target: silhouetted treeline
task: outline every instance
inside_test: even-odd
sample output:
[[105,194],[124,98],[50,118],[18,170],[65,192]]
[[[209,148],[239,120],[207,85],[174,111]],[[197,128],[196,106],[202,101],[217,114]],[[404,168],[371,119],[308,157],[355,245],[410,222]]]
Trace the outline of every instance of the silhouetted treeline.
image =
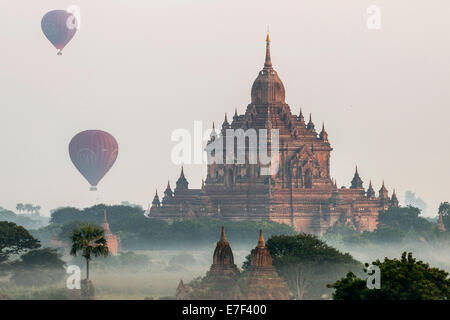
[[445,242],[450,240],[450,232],[441,232],[436,224],[421,216],[421,209],[410,206],[405,207],[391,208],[389,210],[380,212],[378,218],[378,225],[376,230],[372,232],[367,232],[360,233],[349,227],[336,225],[328,229],[323,238],[331,243],[339,243],[350,246],[354,245],[361,246],[372,244],[396,244],[404,242],[412,243],[417,242],[432,244]]
[[12,211],[0,207],[0,221],[4,221],[13,222],[27,229],[37,229],[42,227],[48,224],[48,218],[41,216],[37,213],[29,214],[17,214]]
[[[147,218],[142,208],[118,205],[113,206],[98,205],[80,210],[80,209],[68,207],[58,209],[52,213],[51,225],[42,231],[51,231],[55,234],[54,226],[59,225],[58,240],[68,241],[71,231],[83,222],[91,222],[99,225],[103,222],[104,212],[106,210],[111,231],[120,237],[123,249],[169,249],[203,246],[212,247],[218,240],[221,226],[225,224],[227,236],[231,244],[235,246],[244,245],[252,245],[258,241],[259,229],[263,229],[266,237],[284,234],[295,234],[294,229],[286,225],[270,221],[223,221],[214,218],[204,217],[174,222],[170,224],[161,220]],[[34,233],[38,238],[40,234]]]

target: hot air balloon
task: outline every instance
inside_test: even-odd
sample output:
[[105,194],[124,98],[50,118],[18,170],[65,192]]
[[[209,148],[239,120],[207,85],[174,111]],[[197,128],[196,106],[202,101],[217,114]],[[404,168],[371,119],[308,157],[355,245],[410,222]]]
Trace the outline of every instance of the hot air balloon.
[[79,133],[73,137],[69,144],[69,151],[70,157],[73,163],[78,170],[91,185],[90,191],[98,190],[96,186],[113,165],[118,155],[118,143],[112,135],[104,131],[98,130],[88,130]]
[[60,55],[62,54],[62,50],[74,36],[77,30],[78,23],[76,17],[71,13],[64,10],[54,10],[49,12],[44,15],[41,21],[41,27],[43,32],[46,37],[58,50],[57,54]]

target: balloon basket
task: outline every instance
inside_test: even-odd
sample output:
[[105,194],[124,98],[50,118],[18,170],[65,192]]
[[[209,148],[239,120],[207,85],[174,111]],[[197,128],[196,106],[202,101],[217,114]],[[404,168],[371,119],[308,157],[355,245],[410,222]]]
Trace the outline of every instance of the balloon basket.
[[62,55],[62,51],[60,49],[57,53],[58,56],[61,56]]
[[97,187],[95,186],[91,186],[89,190],[92,191],[97,191]]

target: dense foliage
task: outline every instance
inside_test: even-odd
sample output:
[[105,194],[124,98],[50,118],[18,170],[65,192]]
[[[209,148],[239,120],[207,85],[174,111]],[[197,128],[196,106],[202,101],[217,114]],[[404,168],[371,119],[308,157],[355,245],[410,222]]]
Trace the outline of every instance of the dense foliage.
[[440,232],[437,227],[436,223],[431,222],[427,219],[420,216],[421,212],[418,208],[410,206],[406,207],[390,208],[389,210],[380,212],[378,218],[378,226],[376,230],[372,232],[367,232],[360,233],[348,227],[336,225],[328,229],[323,239],[329,243],[351,247],[356,246],[378,245],[408,243],[439,244],[449,240],[449,234]]
[[12,262],[10,267],[12,272],[11,280],[17,284],[22,286],[55,285],[59,284],[65,278],[65,263],[61,260],[61,256],[54,249],[48,248],[32,250],[22,255],[19,260]]
[[30,235],[30,234],[26,229],[21,226],[17,226],[16,224],[12,222],[0,221],[0,263],[5,262],[11,255],[15,255],[23,252],[30,249],[34,249],[40,247],[39,241]]
[[52,225],[60,225],[58,236],[60,240],[67,241],[71,231],[82,223],[90,222],[98,225],[103,222],[104,211],[106,210],[111,231],[120,237],[122,248],[127,250],[138,249],[167,249],[172,248],[177,249],[195,246],[203,246],[210,247],[214,245],[220,234],[221,225],[225,225],[229,241],[236,247],[240,244],[248,245],[257,242],[259,228],[263,229],[266,236],[285,234],[295,234],[294,229],[286,225],[270,221],[223,221],[214,218],[204,217],[180,221],[176,221],[171,224],[161,220],[147,218],[140,207],[96,205],[82,210],[74,208],[60,208],[52,213],[51,221]]
[[442,213],[444,225],[447,231],[450,231],[450,203],[448,202],[444,202],[440,204],[439,208],[439,212],[441,212]]
[[43,227],[48,224],[48,218],[39,215],[39,213],[23,214],[17,214],[12,211],[0,207],[0,221],[4,221],[13,222],[27,229],[37,229]]
[[407,254],[403,252],[401,259],[391,259],[385,258],[383,262],[377,260],[372,263],[380,268],[381,276],[381,289],[368,289],[366,281],[349,272],[346,277],[337,281],[328,287],[335,289],[332,297],[336,300],[448,300],[450,296],[450,280],[446,271],[431,267],[426,263],[414,259],[411,253]]
[[431,231],[433,226],[431,222],[424,218],[420,216],[421,212],[420,209],[410,206],[405,207],[393,207],[386,211],[380,211],[378,218],[378,223],[382,226],[386,226],[398,229],[405,233],[408,232],[410,228],[413,228],[416,232],[421,233],[426,233]]

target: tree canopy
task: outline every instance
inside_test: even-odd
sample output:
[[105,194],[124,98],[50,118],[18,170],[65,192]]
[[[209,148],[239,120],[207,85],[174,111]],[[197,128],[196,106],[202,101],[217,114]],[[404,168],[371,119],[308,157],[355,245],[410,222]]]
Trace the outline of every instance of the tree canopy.
[[[450,296],[450,280],[446,271],[436,268],[432,268],[428,264],[413,258],[412,253],[408,253],[404,252],[400,259],[390,259],[386,257],[383,262],[377,260],[371,263],[380,268],[381,276],[381,289],[368,289],[365,279],[360,278],[350,271],[345,277],[328,286],[336,290],[333,294],[333,299],[338,300],[448,300]],[[370,265],[366,264],[366,268]]]
[[372,244],[386,245],[387,243],[392,244],[398,244],[406,241],[413,242],[424,242],[437,243],[438,241],[445,240],[446,237],[439,232],[436,225],[425,218],[420,216],[421,212],[418,208],[409,206],[407,207],[393,207],[385,211],[380,211],[378,218],[378,227],[372,232],[367,231],[360,233],[346,226],[334,226],[328,229],[323,239],[332,244],[348,246],[366,246]]
[[217,240],[217,232],[223,224],[226,228],[228,237],[235,247],[240,244],[253,244],[257,236],[259,229],[263,229],[267,236],[286,234],[295,234],[295,229],[285,224],[281,224],[271,221],[223,221],[215,218],[205,217],[176,221],[171,224],[162,220],[147,218],[140,207],[96,205],[82,210],[74,208],[59,208],[52,213],[51,223],[61,225],[61,230],[58,235],[59,240],[68,241],[71,231],[82,223],[91,223],[99,225],[103,222],[104,212],[106,210],[111,231],[120,237],[122,248],[129,250],[160,248],[158,249],[181,248],[192,246],[212,246]]
[[30,249],[34,249],[40,247],[39,241],[32,236],[26,229],[21,226],[17,226],[16,224],[12,222],[0,221],[0,263],[6,261],[11,255],[18,254],[25,251]]
[[442,213],[443,218],[443,222],[445,227],[447,231],[450,231],[450,203],[448,202],[444,202],[440,204],[439,208],[439,212]]
[[39,249],[32,250],[22,255],[19,260],[12,262],[10,268],[12,275],[11,279],[18,285],[27,286],[45,285],[49,286],[57,283],[64,279],[65,275],[65,263],[55,249],[47,248]]
[[379,225],[392,227],[400,230],[406,233],[412,226],[417,233],[429,232],[432,229],[433,225],[430,221],[420,216],[421,210],[417,208],[410,206],[405,207],[392,207],[385,211],[379,211],[378,221]]

